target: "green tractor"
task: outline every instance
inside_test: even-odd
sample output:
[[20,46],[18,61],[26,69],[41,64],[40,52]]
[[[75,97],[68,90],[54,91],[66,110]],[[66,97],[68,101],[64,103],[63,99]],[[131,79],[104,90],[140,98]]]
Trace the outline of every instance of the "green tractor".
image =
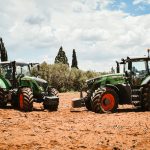
[[49,86],[47,81],[44,80],[38,77],[32,77],[31,75],[31,71],[32,67],[37,67],[37,69],[39,69],[39,65],[35,63],[23,63],[14,61],[10,62],[9,61],[5,61],[0,63],[0,107],[3,108],[9,103],[15,108],[19,109],[23,111],[32,111],[33,109],[33,102],[43,103],[44,108],[49,110],[50,111],[57,111],[59,103],[58,91],[54,88]]
[[[81,99],[77,99],[73,100],[72,105],[74,107],[80,107],[84,105],[85,105],[87,109],[92,111],[98,113],[116,112],[118,108],[118,105],[128,104],[132,104],[139,107],[143,110],[145,111],[149,111],[150,109],[150,58],[149,56],[147,57],[131,58],[127,57],[126,59],[122,59],[121,62],[117,62],[117,73],[115,74],[110,74],[91,79],[86,82],[87,85],[85,90],[87,94],[85,97],[82,97],[82,90],[81,93]],[[120,67],[121,65],[123,69],[123,73],[120,73]]]

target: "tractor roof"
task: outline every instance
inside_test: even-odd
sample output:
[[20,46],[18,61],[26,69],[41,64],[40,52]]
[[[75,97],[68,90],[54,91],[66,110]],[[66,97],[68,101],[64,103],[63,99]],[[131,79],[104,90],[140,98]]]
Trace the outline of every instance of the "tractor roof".
[[150,57],[135,57],[133,58],[128,58],[131,59],[133,61],[148,60],[150,60]]
[[133,61],[131,62],[142,61],[146,61],[150,60],[150,57],[127,57],[126,59],[122,59],[120,63],[121,64],[125,63],[126,62]]
[[3,61],[5,62],[0,62],[0,65],[8,65],[14,62],[17,64],[15,65],[21,66],[25,66],[30,64],[28,63],[23,62],[11,61]]
[[0,65],[8,65],[15,62],[16,65],[19,66],[23,66],[32,65],[36,65],[40,63],[28,63],[24,62],[10,61],[3,61],[5,62],[0,62]]

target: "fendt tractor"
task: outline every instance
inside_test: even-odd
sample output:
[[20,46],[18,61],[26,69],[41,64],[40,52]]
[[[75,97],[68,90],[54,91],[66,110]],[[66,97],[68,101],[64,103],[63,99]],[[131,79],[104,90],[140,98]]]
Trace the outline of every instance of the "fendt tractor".
[[10,62],[9,61],[5,61],[0,63],[0,107],[2,108],[6,106],[8,102],[9,103],[15,108],[19,109],[23,111],[32,111],[33,109],[33,102],[43,102],[43,104],[44,108],[49,110],[50,111],[55,111],[58,109],[59,101],[58,92],[55,88],[48,86],[48,82],[38,77],[32,77],[31,75],[31,71],[32,67],[37,67],[37,69],[39,69],[38,64],[28,63],[23,63],[14,61]]
[[[86,82],[86,93],[87,93],[85,97],[82,97],[82,90],[81,93],[81,98],[79,99],[74,99],[72,103],[73,108],[81,107],[85,105],[87,109],[97,113],[101,113],[116,112],[118,108],[118,105],[128,104],[132,104],[135,106],[139,107],[144,111],[149,111],[150,109],[150,64],[149,49],[148,51],[148,57],[131,58],[127,57],[126,59],[123,59],[119,62],[115,62],[117,63],[116,72],[118,72],[114,74],[110,74],[91,79]],[[123,69],[123,73],[120,73],[120,67],[124,68]]]

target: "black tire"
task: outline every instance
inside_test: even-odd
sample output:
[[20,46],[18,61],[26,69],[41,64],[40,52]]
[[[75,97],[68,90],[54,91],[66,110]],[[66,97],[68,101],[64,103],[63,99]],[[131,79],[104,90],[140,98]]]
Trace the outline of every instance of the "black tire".
[[0,108],[2,108],[6,107],[7,103],[7,101],[5,93],[3,89],[0,89]]
[[20,110],[28,112],[26,111],[32,111],[33,109],[33,94],[31,89],[29,88],[21,88],[18,95],[19,101],[19,106]]
[[141,103],[141,107],[143,111],[150,111],[150,83],[145,87],[143,89],[143,98]]
[[[85,105],[88,110],[90,111],[94,110],[92,109],[92,105],[91,94],[89,93],[87,93],[87,95],[84,99]],[[101,90],[97,90],[93,95],[95,96],[101,93],[102,93],[102,88]]]
[[96,93],[92,100],[92,108],[94,112],[99,113],[113,113],[117,111],[118,105],[118,96],[116,92],[112,89],[108,89],[108,90]]
[[58,98],[59,94],[59,93],[57,89],[53,88],[48,88],[48,94],[51,96],[57,96]]
[[92,111],[96,113],[100,113],[100,101],[99,103],[100,99],[100,94],[95,95],[92,99]]
[[87,109],[87,110],[91,111],[92,109],[91,101],[91,97],[86,96],[84,99],[85,105]]

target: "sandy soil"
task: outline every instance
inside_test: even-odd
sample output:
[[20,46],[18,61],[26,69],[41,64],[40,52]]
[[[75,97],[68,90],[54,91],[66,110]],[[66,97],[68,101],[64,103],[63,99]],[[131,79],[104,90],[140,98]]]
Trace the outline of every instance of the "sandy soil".
[[84,108],[78,110],[73,112],[70,111],[71,105],[71,98],[79,97],[79,93],[61,93],[60,96],[60,101],[59,110],[56,112],[48,112],[47,110],[43,110],[42,104],[34,104],[35,108],[33,112],[26,113],[15,110],[8,106],[8,109],[0,109],[0,149],[5,150],[29,150],[44,150],[48,149],[53,150],[66,150],[70,149],[77,150],[81,150],[85,149],[90,150],[130,150],[150,150],[150,112],[140,112],[129,106],[120,106],[119,112],[114,114],[97,114],[88,111]]

